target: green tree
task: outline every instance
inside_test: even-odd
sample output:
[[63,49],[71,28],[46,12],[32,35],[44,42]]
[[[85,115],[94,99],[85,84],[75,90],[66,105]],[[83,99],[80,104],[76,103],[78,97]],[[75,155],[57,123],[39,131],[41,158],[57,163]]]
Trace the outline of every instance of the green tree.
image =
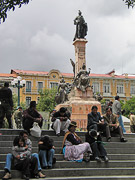
[[135,113],[135,97],[132,97],[130,100],[126,101],[126,102],[123,106],[123,107],[125,110],[125,111],[124,115],[128,117],[130,113],[131,112]]
[[[13,94],[13,110],[14,112],[17,108],[18,106],[18,98],[16,94]],[[22,102],[21,101],[20,105],[24,111],[26,108],[26,103]]]
[[43,91],[38,92],[40,93],[40,98],[38,102],[37,107],[38,111],[46,111],[50,112],[54,109],[56,105],[55,98],[57,92],[57,88],[55,89],[46,89],[42,92]]
[[24,4],[28,4],[29,2],[29,0],[1,0],[0,3],[0,23],[2,19],[3,21],[4,22],[7,17],[7,12],[11,10],[13,10],[14,11],[16,6],[20,7],[19,8]]
[[135,0],[123,0],[128,7],[128,8],[131,7],[133,8],[135,4]]

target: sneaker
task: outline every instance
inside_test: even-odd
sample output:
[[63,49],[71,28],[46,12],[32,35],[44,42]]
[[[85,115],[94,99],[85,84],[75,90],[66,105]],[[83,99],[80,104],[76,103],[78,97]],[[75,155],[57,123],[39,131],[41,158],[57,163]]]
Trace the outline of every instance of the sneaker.
[[95,159],[97,162],[101,162],[101,159],[99,157],[95,157]]
[[121,138],[121,142],[126,142],[128,141],[124,138]]
[[111,141],[111,137],[110,136],[107,140],[107,142],[110,142]]
[[104,161],[106,162],[110,161],[109,160],[107,156],[104,156]]
[[39,178],[45,178],[47,176],[45,175],[40,171],[38,174],[39,176]]
[[2,179],[2,180],[6,180],[11,179],[11,175],[8,171],[3,178]]

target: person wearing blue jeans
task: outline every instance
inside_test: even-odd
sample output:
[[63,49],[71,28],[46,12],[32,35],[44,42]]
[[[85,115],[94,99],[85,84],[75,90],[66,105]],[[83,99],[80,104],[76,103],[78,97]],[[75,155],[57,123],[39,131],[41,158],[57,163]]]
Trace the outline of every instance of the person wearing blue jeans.
[[41,161],[42,167],[44,169],[48,168],[49,169],[53,168],[52,167],[54,154],[55,153],[55,149],[54,151],[55,147],[53,145],[53,141],[54,140],[50,139],[51,138],[47,135],[44,136],[40,138],[42,139],[40,139],[38,144],[39,150],[39,157]]
[[122,119],[122,115],[119,115],[118,113],[118,117],[119,125],[122,127],[123,133],[126,133],[126,131],[124,127],[124,124]]
[[114,114],[118,116],[119,125],[122,127],[123,133],[126,133],[126,130],[125,130],[123,121],[122,116],[122,112],[121,108],[120,97],[119,96],[115,96],[115,100],[112,105],[112,109],[113,113]]
[[53,159],[55,151],[54,149],[49,149],[51,150],[46,151],[48,150],[40,150],[39,152],[39,156],[41,159],[41,161],[43,168],[48,168],[46,167],[51,168],[52,168]]
[[[27,153],[28,151],[31,155],[32,156],[37,158],[38,164],[38,169],[39,173],[38,174],[40,178],[44,178],[47,176],[45,175],[40,171],[42,170],[41,167],[38,154],[36,153],[31,154],[32,148],[32,143],[30,139],[28,139],[28,135],[27,131],[23,130],[25,131],[21,131],[20,133],[21,134],[19,135],[24,137],[27,148]],[[13,157],[11,153],[9,153],[8,155],[7,153],[5,168],[4,166],[5,173],[4,178],[3,176],[2,180],[6,180],[11,179],[11,175],[10,170],[11,172],[11,166]]]

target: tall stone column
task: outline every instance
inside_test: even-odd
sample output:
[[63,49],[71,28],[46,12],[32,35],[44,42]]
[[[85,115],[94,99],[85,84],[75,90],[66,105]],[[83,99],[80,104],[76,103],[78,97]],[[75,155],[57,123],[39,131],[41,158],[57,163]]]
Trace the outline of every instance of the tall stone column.
[[86,60],[85,55],[86,53],[85,52],[86,46],[85,46],[88,41],[85,39],[76,39],[73,43],[73,44],[75,47],[75,77],[81,68],[82,70],[82,66],[84,62],[86,66]]

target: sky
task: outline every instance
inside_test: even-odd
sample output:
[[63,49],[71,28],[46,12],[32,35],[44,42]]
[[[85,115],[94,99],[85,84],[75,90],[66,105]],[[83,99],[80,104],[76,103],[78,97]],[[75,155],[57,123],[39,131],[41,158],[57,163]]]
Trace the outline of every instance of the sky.
[[125,73],[131,74],[135,74],[135,8],[128,8],[125,4],[123,0],[32,0],[28,5],[24,5],[20,8],[16,7],[15,11],[9,11],[8,16],[5,22],[0,24],[0,73],[10,73],[11,69],[42,71],[49,71],[53,69],[57,69],[61,72],[72,73],[72,66],[70,62],[70,57],[74,62],[75,58],[75,52],[73,44],[73,40],[76,28],[73,21],[78,14],[78,10],[81,10],[83,16],[88,26],[88,32],[86,38],[88,42],[86,45],[86,67],[91,69],[91,73],[95,73],[102,74],[107,73],[115,69],[117,75]]

